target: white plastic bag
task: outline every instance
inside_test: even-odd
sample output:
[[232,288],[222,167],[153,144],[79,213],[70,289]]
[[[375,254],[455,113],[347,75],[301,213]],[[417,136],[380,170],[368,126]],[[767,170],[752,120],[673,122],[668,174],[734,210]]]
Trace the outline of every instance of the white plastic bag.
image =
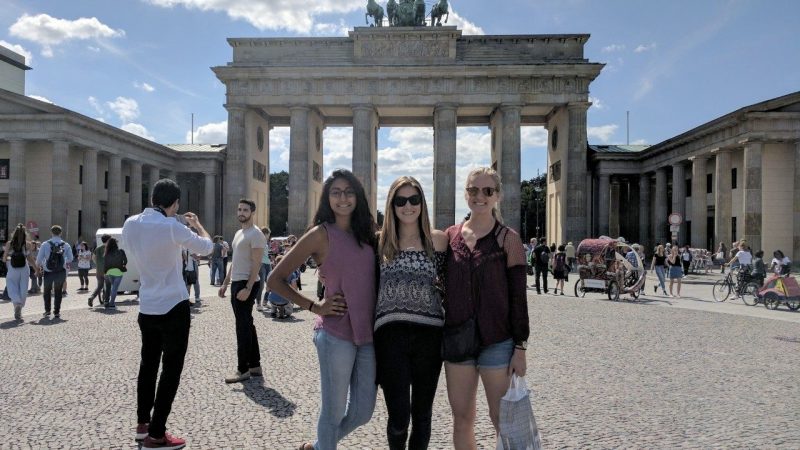
[[542,450],[541,439],[532,409],[530,396],[525,379],[514,374],[512,377],[509,389],[501,400],[499,415],[499,426],[500,430],[496,450]]

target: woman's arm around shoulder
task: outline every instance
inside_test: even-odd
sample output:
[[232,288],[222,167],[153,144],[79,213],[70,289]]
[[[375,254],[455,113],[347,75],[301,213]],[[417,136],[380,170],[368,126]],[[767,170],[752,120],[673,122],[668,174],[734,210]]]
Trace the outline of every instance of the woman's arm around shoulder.
[[447,234],[443,231],[433,229],[431,232],[431,236],[435,252],[446,252],[449,244],[449,239]]

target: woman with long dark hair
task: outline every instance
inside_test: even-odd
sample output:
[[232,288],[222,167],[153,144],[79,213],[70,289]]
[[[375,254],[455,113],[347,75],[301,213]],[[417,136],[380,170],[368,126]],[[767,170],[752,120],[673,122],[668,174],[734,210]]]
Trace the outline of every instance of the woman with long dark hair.
[[[376,297],[375,278],[375,225],[362,184],[349,170],[337,169],[324,182],[318,208],[311,227],[291,249],[268,276],[268,287],[278,295],[319,316],[315,321],[313,338],[319,358],[321,391],[321,407],[317,430],[317,443],[303,443],[300,450],[317,449],[327,450],[336,448],[339,441],[355,429],[369,421],[373,413],[377,391],[375,380],[376,363],[373,342],[373,329]],[[306,297],[290,287],[286,280],[293,271],[306,261],[311,256],[319,265],[318,272],[325,286],[325,295],[319,302]]]
[[[447,237],[443,232],[431,228],[426,201],[421,185],[415,178],[404,176],[395,180],[390,187],[385,209],[386,214],[379,236],[378,253],[380,264],[380,279],[376,309],[375,342],[377,365],[377,380],[383,390],[388,412],[387,439],[390,450],[409,448],[413,450],[427,449],[430,440],[433,403],[442,366],[440,349],[444,314],[440,289],[447,246]],[[409,421],[412,426],[409,440]]]
[[15,228],[11,239],[4,244],[3,262],[7,264],[6,287],[14,308],[14,318],[18,321],[22,321],[21,311],[25,304],[28,288],[28,282],[30,275],[30,267],[36,268],[33,246],[26,239],[26,230],[24,224],[18,224]]
[[111,237],[106,244],[105,253],[105,273],[110,282],[110,290],[105,308],[116,308],[115,301],[118,289],[125,271],[126,271],[127,260],[125,252],[118,247],[117,239]]

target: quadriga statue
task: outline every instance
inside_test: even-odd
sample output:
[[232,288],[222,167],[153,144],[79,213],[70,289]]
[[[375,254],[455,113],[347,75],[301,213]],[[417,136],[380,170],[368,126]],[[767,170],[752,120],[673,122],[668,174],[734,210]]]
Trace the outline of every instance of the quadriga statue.
[[365,14],[365,22],[369,25],[368,17],[372,17],[374,23],[369,26],[377,26],[381,28],[384,15],[384,9],[374,0],[367,0],[367,11]]

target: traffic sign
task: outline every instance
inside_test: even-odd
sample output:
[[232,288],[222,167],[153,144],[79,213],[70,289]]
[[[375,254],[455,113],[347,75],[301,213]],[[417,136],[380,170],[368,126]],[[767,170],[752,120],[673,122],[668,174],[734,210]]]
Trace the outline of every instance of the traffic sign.
[[680,230],[680,225],[670,225],[670,231],[673,233],[678,233]]
[[671,225],[680,225],[683,221],[682,215],[679,213],[672,212],[668,217],[668,223]]

